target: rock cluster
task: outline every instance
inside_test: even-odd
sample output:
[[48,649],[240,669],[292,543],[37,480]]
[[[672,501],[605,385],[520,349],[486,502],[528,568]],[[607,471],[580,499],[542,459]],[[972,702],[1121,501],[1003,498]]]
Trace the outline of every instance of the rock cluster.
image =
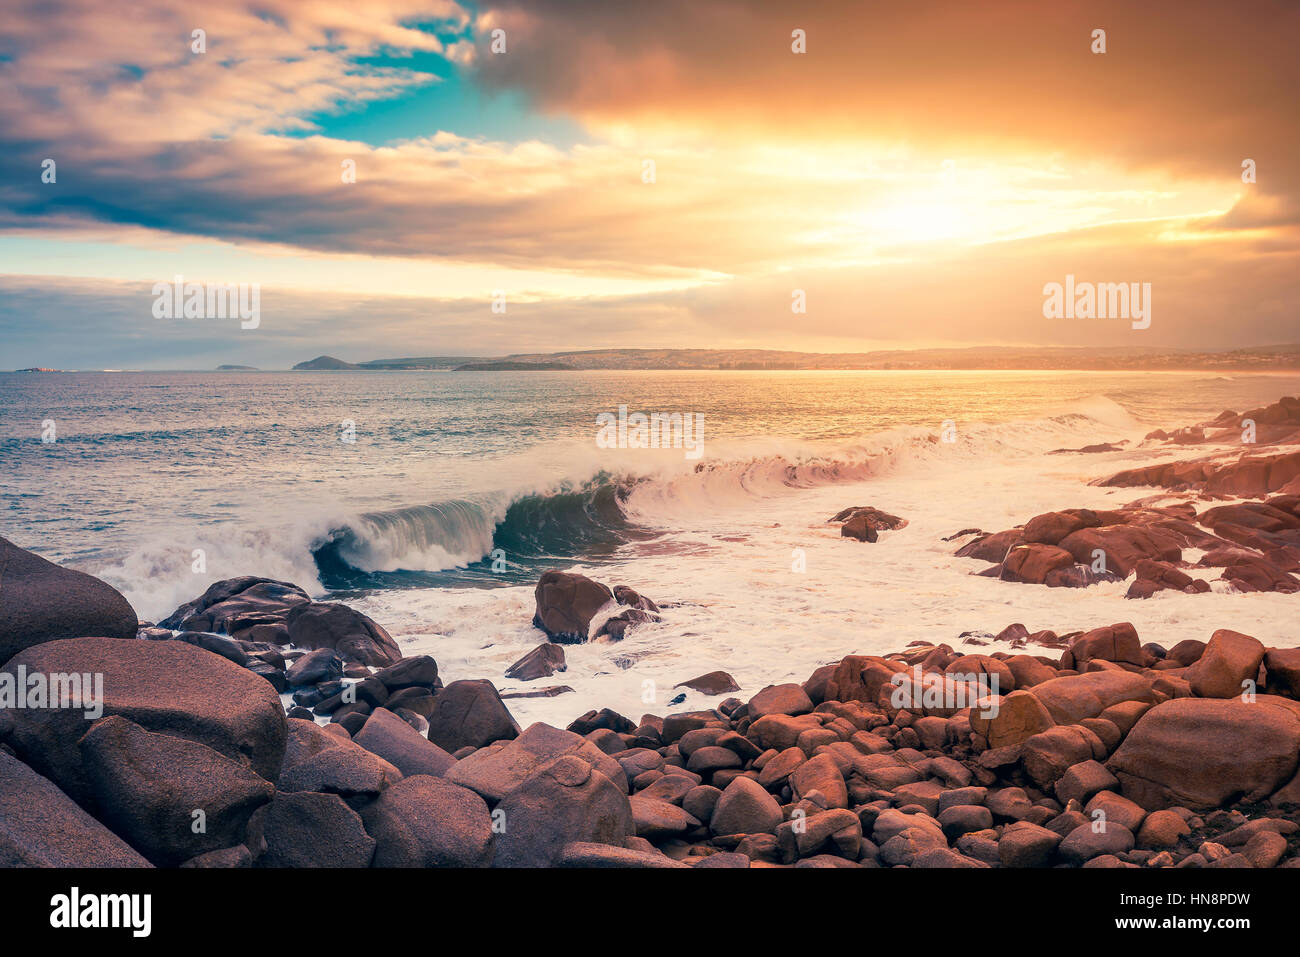
[[[193,640],[58,639],[27,646],[3,664],[6,675],[83,671],[104,675],[101,714],[74,708],[6,708],[0,718],[0,864],[219,867],[997,867],[1300,867],[1300,648],[1273,648],[1228,628],[1169,648],[1141,640],[1132,624],[1118,623],[1065,637],[1012,625],[996,636],[1023,648],[1033,641],[1061,648],[1060,656],[959,653],[947,645],[917,645],[891,655],[850,655],[816,669],[806,682],[763,687],[745,701],[731,696],[709,709],[629,718],[607,709],[586,713],[563,730],[540,722],[521,730],[489,680],[441,682],[434,658],[422,655],[373,666],[339,651],[360,648],[330,627],[312,627],[326,641],[290,650],[284,682],[306,698],[286,716],[272,683],[229,652],[257,639],[197,631]],[[251,616],[312,607],[286,587],[258,589],[257,579],[186,606],[176,621],[249,634]],[[716,671],[682,684],[719,697],[736,688],[731,676]],[[354,671],[353,701],[340,694],[346,670]],[[974,681],[976,697],[959,696]]]
[[[1193,504],[1151,505],[1138,503],[1111,510],[1069,509],[1036,515],[1022,526],[991,534],[979,533],[954,553],[994,564],[980,574],[1009,581],[1060,587],[1085,587],[1098,581],[1133,578],[1126,597],[1143,599],[1166,588],[1192,594],[1210,591],[1209,581],[1189,575],[1183,568],[1222,568],[1219,578],[1239,591],[1300,592],[1300,493],[1209,507],[1199,513]],[[1185,548],[1205,552],[1193,565],[1182,558]]]

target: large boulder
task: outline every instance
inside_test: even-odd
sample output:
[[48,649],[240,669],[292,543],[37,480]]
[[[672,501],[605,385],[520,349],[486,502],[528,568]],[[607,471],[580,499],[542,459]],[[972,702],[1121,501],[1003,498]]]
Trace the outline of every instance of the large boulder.
[[0,751],[0,867],[105,868],[150,866],[148,862],[120,838],[72,801],[54,784],[8,753]]
[[1233,802],[1260,802],[1290,780],[1300,758],[1300,707],[1288,699],[1261,694],[1251,703],[1238,698],[1177,698],[1152,707],[1139,720],[1106,765],[1121,782],[1123,795],[1148,810],[1179,806],[1203,811]]
[[135,638],[138,624],[136,613],[124,597],[105,582],[84,573],[60,567],[0,537],[0,664],[26,648],[56,639],[89,636],[116,638]]
[[404,776],[419,775],[442,776],[456,763],[455,759],[446,751],[417,731],[408,723],[387,709],[380,707],[373,711],[353,739],[356,744],[394,765]]
[[[366,829],[376,842],[373,865],[377,867],[484,867],[491,863],[493,824],[487,805],[480,796],[471,791],[440,778],[417,775],[406,778],[383,792],[378,799],[364,808],[360,813]],[[545,827],[539,821],[534,826]]]
[[768,791],[756,781],[747,777],[736,777],[724,789],[715,806],[710,822],[710,828],[714,835],[721,836],[740,834],[772,834],[783,821],[781,807]]
[[1017,745],[1031,737],[1053,726],[1053,719],[1048,710],[1032,691],[1013,691],[1009,695],[1001,696],[994,695],[980,700],[971,710],[969,719],[972,730],[984,736],[990,748],[995,749]]
[[395,766],[344,736],[328,733],[312,721],[293,718],[288,720],[288,740],[278,784],[279,790],[287,792],[309,791],[339,794],[345,798],[376,795],[402,778],[402,774]]
[[[215,654],[182,642],[79,638],[48,642],[20,652],[1,669],[14,677],[21,666],[28,673],[102,675],[102,715],[120,715],[149,731],[195,741],[247,766],[269,781],[275,782],[285,753],[286,719],[279,697],[265,679]],[[84,708],[0,709],[0,734],[30,764],[81,804],[89,799],[90,791],[77,742],[92,724]]]
[[1147,526],[1111,525],[1102,527],[1083,528],[1068,535],[1060,541],[1059,547],[1069,552],[1078,563],[1091,567],[1100,552],[1104,557],[1104,570],[1126,578],[1133,572],[1141,558],[1176,563],[1181,559],[1181,549],[1176,538],[1170,532]]
[[569,643],[588,641],[591,623],[599,611],[616,599],[608,587],[581,574],[551,570],[543,573],[535,589],[536,609],[532,624],[546,633],[551,640]]
[[309,603],[311,599],[300,587],[289,583],[251,576],[243,576],[214,583],[198,598],[179,607],[158,625],[175,630],[224,633],[242,639],[286,643],[288,639],[286,624],[287,615],[295,607]]
[[1266,652],[1264,645],[1255,638],[1227,629],[1218,629],[1212,636],[1200,658],[1186,670],[1186,678],[1194,695],[1199,697],[1226,698],[1242,695],[1245,690],[1255,690],[1246,681],[1255,681]]
[[1133,624],[1125,622],[1090,630],[1076,638],[1062,656],[1061,667],[1065,669],[1082,670],[1089,661],[1096,659],[1118,663],[1125,663],[1141,666],[1146,663],[1140,640]]
[[1106,670],[1086,674],[1061,676],[1035,685],[1030,691],[1045,707],[1056,724],[1073,724],[1088,718],[1098,717],[1104,709],[1125,701],[1153,702],[1155,698],[1149,679],[1141,675],[1122,671]]
[[1037,584],[1046,584],[1051,573],[1063,569],[1072,568],[1075,563],[1074,559],[1068,551],[1056,546],[1034,543],[1016,545],[1007,554],[1001,568],[1000,574],[1001,580]]
[[295,647],[314,649],[333,648],[344,661],[353,661],[372,666],[381,667],[395,664],[402,660],[400,649],[386,631],[370,618],[342,604],[312,602],[292,608],[287,616],[288,638]]
[[258,807],[270,801],[275,790],[269,782],[243,765],[204,745],[188,740],[148,731],[120,716],[110,716],[95,722],[79,743],[96,813],[107,825],[158,866],[173,866],[197,855],[241,843],[250,817]]
[[825,701],[860,701],[873,704],[877,701],[881,688],[889,684],[894,675],[908,670],[903,663],[877,656],[849,655],[841,660],[827,681],[825,689]]
[[454,681],[436,694],[432,713],[428,716],[429,726],[428,739],[449,753],[453,753],[467,746],[480,748],[499,740],[516,738],[520,728],[502,701],[493,684],[486,679]]
[[565,755],[572,755],[588,762],[623,790],[627,790],[626,775],[619,763],[582,736],[538,722],[531,725],[517,738],[498,748],[484,748],[463,758],[445,775],[448,780],[473,790],[489,801],[498,802],[544,766]]
[[1270,690],[1280,690],[1300,699],[1300,648],[1278,649],[1274,648],[1267,651],[1264,662]]
[[257,866],[276,868],[350,868],[370,866],[377,843],[366,831],[360,816],[336,794],[309,792],[287,793],[279,792],[267,807],[255,813],[249,832],[256,829],[265,843],[265,850],[257,861]]
[[615,783],[578,756],[566,755],[541,768],[503,799],[495,809],[501,815],[502,829],[497,838],[495,866],[547,867],[556,864],[562,856],[565,846],[574,842],[596,843],[626,846],[628,838],[635,835],[630,799]]
[[765,716],[775,714],[794,716],[806,714],[813,710],[813,704],[801,685],[793,683],[767,686],[754,695],[748,703],[748,714],[752,721],[756,721]]

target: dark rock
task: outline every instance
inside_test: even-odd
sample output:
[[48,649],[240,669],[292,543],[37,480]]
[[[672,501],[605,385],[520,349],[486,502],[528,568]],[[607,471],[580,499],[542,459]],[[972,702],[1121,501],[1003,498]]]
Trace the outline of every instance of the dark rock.
[[158,625],[171,629],[216,632],[254,640],[280,639],[277,644],[285,644],[284,625],[286,616],[292,608],[310,602],[310,597],[300,588],[289,583],[251,576],[245,576],[213,583],[198,599],[181,606]]
[[528,681],[550,676],[567,669],[564,651],[560,645],[547,642],[538,646],[510,666],[505,673],[506,678],[522,681]]
[[565,847],[575,842],[609,844],[623,847],[635,831],[629,798],[619,787],[581,758],[573,755],[566,755],[539,769],[502,800],[497,808],[504,820],[504,830],[498,835],[495,865],[542,867],[554,865],[563,857]]
[[257,815],[256,823],[266,844],[266,850],[257,862],[260,867],[368,867],[374,855],[376,842],[367,832],[360,816],[337,795],[311,792],[285,793],[281,792]]
[[381,681],[392,692],[416,686],[424,688],[433,687],[438,680],[438,666],[434,658],[428,655],[406,657],[398,662],[374,673],[374,677]]
[[711,696],[730,693],[740,690],[740,687],[726,671],[714,671],[680,683],[673,687],[686,687],[703,694]]
[[428,717],[430,727],[428,736],[431,741],[448,752],[454,752],[465,746],[482,747],[495,741],[517,737],[520,729],[489,680],[457,680],[445,687],[435,698],[433,711]]
[[536,610],[532,624],[545,632],[553,641],[570,642],[585,642],[588,638],[592,619],[604,606],[614,601],[614,594],[608,587],[582,575],[552,570],[542,574],[535,590]]
[[328,647],[316,649],[297,659],[287,671],[287,683],[292,686],[315,685],[322,682],[343,678],[342,660],[334,649]]
[[400,649],[385,630],[370,618],[342,604],[313,602],[292,608],[286,618],[290,642],[297,647],[310,649],[333,648],[344,661],[354,661],[377,667],[395,664],[402,660]]
[[[474,792],[439,778],[417,775],[404,779],[384,792],[360,813],[366,829],[376,842],[373,865],[377,867],[485,867],[492,861],[492,820],[486,803]],[[507,833],[512,822],[505,816]]]
[[554,697],[566,693],[574,693],[574,688],[565,685],[540,687],[526,692],[507,692],[500,695],[503,701],[518,698]]
[[637,728],[629,719],[607,708],[598,711],[588,711],[569,725],[567,730],[584,736],[595,730],[606,729],[619,733],[631,733]]
[[200,854],[241,843],[251,814],[275,793],[271,784],[245,766],[203,745],[186,739],[150,732],[121,716],[109,716],[96,722],[79,743],[94,806],[106,824],[157,865],[172,866]]
[[361,730],[353,735],[355,743],[384,759],[399,769],[404,776],[421,775],[442,776],[456,763],[449,753],[419,733],[406,722],[384,708],[378,708],[369,716]]
[[[286,719],[279,697],[265,680],[219,656],[182,642],[154,642],[98,638],[80,638],[55,641],[32,647],[14,657],[3,669],[12,673],[21,665],[30,672],[103,674],[103,715],[120,715],[150,731],[198,742],[242,764],[274,783],[285,752]],[[8,741],[20,755],[77,801],[88,800],[89,791],[77,742],[90,725],[82,709],[14,709],[6,713],[11,727]]]
[[23,649],[59,638],[94,636],[123,639],[136,637],[138,616],[125,598],[108,584],[86,574],[58,566],[0,536],[0,663],[5,662]]
[[226,658],[243,667],[248,667],[250,658],[241,646],[231,638],[215,634],[200,632],[186,631],[175,636],[175,640],[191,644]]
[[0,867],[92,868],[149,867],[149,863],[116,835],[77,805],[54,784],[5,751],[0,749]]

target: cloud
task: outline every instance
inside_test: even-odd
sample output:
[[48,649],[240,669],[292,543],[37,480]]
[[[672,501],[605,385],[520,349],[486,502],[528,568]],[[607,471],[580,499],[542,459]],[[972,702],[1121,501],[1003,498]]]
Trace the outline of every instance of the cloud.
[[[126,241],[208,238],[303,259],[349,254],[364,278],[367,257],[460,264],[476,276],[490,269],[679,282],[673,291],[635,296],[543,296],[505,320],[482,316],[482,303],[440,295],[396,300],[375,269],[372,296],[320,295],[279,287],[280,319],[255,339],[270,363],[286,364],[316,352],[402,342],[401,350],[495,353],[602,345],[639,334],[660,344],[824,346],[874,342],[1096,342],[1096,331],[1042,325],[1038,289],[1069,272],[1103,281],[1155,281],[1164,314],[1143,344],[1188,345],[1293,339],[1300,181],[1294,113],[1300,68],[1291,48],[1300,17],[1294,4],[1248,3],[1230,18],[1208,4],[954,3],[779,5],[669,0],[632,10],[592,0],[490,0],[473,8],[446,0],[388,0],[372,5],[276,0],[209,6],[149,0],[126,17],[91,0],[11,4],[0,46],[0,156],[0,231],[44,239],[108,231]],[[444,130],[384,147],[333,139],[311,125],[311,116],[408,94],[437,77],[396,65],[424,55],[443,58],[489,89],[521,91],[537,106],[587,123],[592,140],[564,148],[537,141],[493,142]],[[117,366],[148,355],[186,365],[219,343],[233,363],[249,343],[217,328],[159,330],[140,319],[136,293],[46,279],[46,305],[34,278],[14,287],[5,330],[33,350],[79,348],[38,332],[68,325],[114,344]],[[805,284],[818,308],[796,325],[787,312],[790,287]],[[495,56],[485,44],[493,28],[506,29],[509,52]],[[790,53],[790,31],[807,30],[808,54]],[[1091,30],[1107,29],[1107,54],[1089,52]],[[41,160],[58,161],[58,183],[40,182]],[[1255,159],[1260,182],[1242,184],[1240,164]],[[191,53],[191,30],[206,30],[207,54]],[[345,160],[356,161],[356,183],[341,181]],[[39,318],[21,325],[15,302]],[[116,316],[97,326],[80,315]]]
[[[946,259],[872,267],[812,269],[712,283],[676,291],[600,297],[551,297],[508,305],[506,314],[494,314],[487,299],[315,293],[267,286],[261,290],[261,325],[244,331],[232,320],[154,320],[149,284],[0,276],[0,339],[6,343],[7,364],[66,367],[205,368],[224,362],[280,369],[324,352],[354,361],[404,355],[491,355],[616,347],[749,348],[838,351],[961,345],[1126,346],[1168,349],[1236,348],[1296,341],[1295,303],[1300,297],[1295,244],[1246,242],[1228,233],[1216,241],[1155,243],[1155,234],[1168,224],[1140,223],[1098,228],[1083,246],[1068,235],[952,250]],[[1152,283],[1152,324],[1136,331],[1124,320],[1045,320],[1043,284],[1063,281],[1069,273],[1080,281]],[[808,314],[791,314],[792,290],[806,291]]]

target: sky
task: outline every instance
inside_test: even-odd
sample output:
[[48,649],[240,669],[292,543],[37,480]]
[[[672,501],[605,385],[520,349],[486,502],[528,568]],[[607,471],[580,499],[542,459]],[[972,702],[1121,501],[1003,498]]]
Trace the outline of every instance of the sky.
[[[99,0],[9,0],[0,22],[0,368],[208,368],[227,363],[280,369],[322,353],[347,359],[625,348],[772,348],[821,352],[987,345],[1099,346],[1222,349],[1300,342],[1300,56],[1300,5],[1293,2],[1020,2],[797,3],[676,0],[630,5],[597,0],[455,0],[132,2],[129,16]],[[1150,320],[1044,316],[1045,287],[1073,282],[1135,284],[1149,291]],[[178,276],[201,292],[221,283],[257,288],[257,320],[159,314],[159,299]]]

